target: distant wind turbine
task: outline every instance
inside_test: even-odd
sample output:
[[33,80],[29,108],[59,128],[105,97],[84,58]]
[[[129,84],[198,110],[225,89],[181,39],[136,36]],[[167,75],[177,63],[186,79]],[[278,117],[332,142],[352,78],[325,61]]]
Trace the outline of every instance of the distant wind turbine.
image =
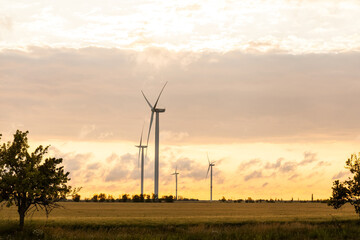
[[210,162],[208,154],[207,153],[208,162],[209,164],[207,173],[206,177],[206,179],[209,173],[210,170],[210,201],[212,201],[212,178],[213,174],[212,167],[215,166],[215,161],[211,162]]
[[138,162],[138,166],[139,166],[140,160],[140,153],[141,155],[141,195],[143,196],[144,179],[144,148],[147,148],[147,145],[142,145],[143,129],[142,129],[140,141],[139,145],[138,145],[135,147],[139,148]]
[[175,172],[170,175],[175,175],[176,185],[176,195],[175,200],[177,200],[177,187],[178,183],[177,178],[179,176],[176,176],[180,173],[177,172],[177,165],[175,171]]
[[158,199],[159,193],[159,113],[161,113],[165,112],[165,109],[157,108],[157,105],[161,95],[164,89],[167,84],[167,82],[166,82],[161,91],[154,105],[152,106],[148,99],[146,97],[143,91],[141,91],[143,95],[151,110],[151,114],[149,130],[147,140],[147,146],[149,139],[152,125],[154,114],[155,112],[156,114],[155,137],[155,161],[154,182],[154,189],[155,199]]

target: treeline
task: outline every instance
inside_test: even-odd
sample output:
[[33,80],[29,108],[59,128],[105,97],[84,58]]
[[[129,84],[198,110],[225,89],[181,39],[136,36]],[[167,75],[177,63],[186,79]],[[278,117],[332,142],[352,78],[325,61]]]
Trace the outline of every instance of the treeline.
[[164,202],[185,201],[198,201],[198,199],[191,199],[180,197],[177,200],[173,195],[169,195],[161,196],[163,197],[157,199],[155,198],[155,194],[150,195],[148,194],[138,194],[132,195],[130,198],[130,194],[125,194],[119,195],[119,197],[114,199],[113,195],[107,195],[104,193],[100,193],[98,194],[94,194],[92,198],[86,198],[83,200],[81,200],[81,196],[78,194],[76,194],[72,196],[72,200],[75,202],[85,201],[86,202]]
[[288,203],[297,202],[305,203],[309,202],[328,203],[329,201],[329,199],[325,199],[309,200],[296,200],[292,199],[290,200],[276,199],[278,198],[272,199],[257,199],[255,200],[250,197],[249,197],[246,199],[236,199],[238,200],[226,199],[224,196],[220,199],[218,200],[221,202],[228,202],[243,203],[241,202],[248,203],[260,203],[264,202],[269,203],[284,202]]

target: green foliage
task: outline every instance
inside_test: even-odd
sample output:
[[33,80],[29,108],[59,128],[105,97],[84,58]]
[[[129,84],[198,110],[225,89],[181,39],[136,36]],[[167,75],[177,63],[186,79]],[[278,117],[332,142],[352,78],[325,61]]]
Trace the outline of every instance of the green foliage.
[[332,197],[328,200],[328,205],[333,206],[336,210],[345,204],[345,203],[349,203],[353,205],[356,213],[360,215],[360,152],[358,156],[354,153],[346,162],[345,168],[349,169],[353,176],[352,180],[349,176],[348,180],[341,182],[338,180],[334,181],[332,189],[333,190]]
[[25,215],[31,210],[35,210],[44,209],[47,216],[54,208],[58,207],[57,202],[67,197],[71,191],[71,187],[66,184],[70,179],[68,176],[70,172],[65,172],[62,166],[58,167],[62,162],[62,158],[49,158],[43,159],[45,154],[48,152],[48,147],[38,146],[32,154],[28,152],[29,145],[27,135],[29,131],[23,132],[18,130],[14,135],[13,142],[3,143],[0,148],[0,203],[4,204],[8,207],[13,205],[17,206],[20,219],[20,228],[23,228]]

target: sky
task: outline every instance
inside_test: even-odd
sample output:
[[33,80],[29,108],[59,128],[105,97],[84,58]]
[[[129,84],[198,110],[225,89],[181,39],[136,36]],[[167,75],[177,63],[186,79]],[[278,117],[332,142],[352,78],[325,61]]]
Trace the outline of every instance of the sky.
[[[65,169],[70,172],[72,186],[83,187],[80,193],[83,198],[102,192],[118,197],[122,193],[136,194],[140,193],[140,170],[138,166],[138,151],[135,146],[139,142],[143,124],[146,138],[151,111],[141,93],[143,91],[151,102],[155,101],[163,85],[168,82],[158,105],[167,109],[160,115],[160,195],[175,194],[175,179],[171,174],[177,166],[179,173],[178,194],[184,197],[210,199],[209,178],[206,178],[207,156],[214,162],[213,199],[219,199],[223,196],[234,199],[247,198],[310,199],[313,193],[316,200],[330,197],[332,182],[336,179],[343,180],[351,176],[344,167],[347,158],[359,151],[360,135],[358,104],[360,100],[360,2],[353,0],[269,0],[249,1],[117,1],[113,0],[61,1],[16,1],[0,0],[0,131],[3,135],[2,141],[9,141],[17,129],[28,131],[30,144],[34,149],[38,144],[51,145],[49,155],[63,158]],[[151,194],[153,190],[154,156],[154,131],[151,132],[145,170],[145,192]]]

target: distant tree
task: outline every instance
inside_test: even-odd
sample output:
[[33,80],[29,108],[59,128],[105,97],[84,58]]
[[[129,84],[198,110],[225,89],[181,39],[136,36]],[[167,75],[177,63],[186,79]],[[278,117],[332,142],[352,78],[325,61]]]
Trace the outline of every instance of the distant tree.
[[85,198],[85,200],[84,198],[85,202],[90,202],[92,200],[89,198]]
[[222,199],[221,199],[218,201],[226,202],[226,199],[223,195]]
[[153,192],[152,194],[152,198],[151,196],[152,202],[155,202],[159,200],[160,202],[161,200],[162,199],[157,199],[155,194]]
[[98,195],[96,194],[94,194],[91,200],[93,202],[98,202]]
[[136,194],[137,195],[133,195],[132,197],[132,201],[135,202],[140,202],[140,196]]
[[146,195],[146,199],[145,202],[151,202],[151,196],[150,195]]
[[98,196],[99,203],[100,202],[105,202],[106,198],[106,194],[102,193],[101,192]]
[[171,195],[167,196],[163,196],[160,200],[162,200],[166,202],[174,202],[174,197]]
[[112,195],[108,195],[106,201],[109,202],[115,202],[115,200]]
[[75,194],[72,196],[72,200],[75,202],[80,202],[80,200],[81,196],[79,194]]
[[340,180],[335,180],[333,184],[332,191],[333,189],[332,196],[329,200],[327,204],[337,209],[342,206],[346,203],[349,203],[354,206],[356,212],[360,217],[360,152],[358,155],[352,154],[350,158],[346,162],[345,168],[349,169],[353,177],[348,179],[343,182],[338,181]]
[[127,202],[129,199],[129,194],[123,194],[121,198],[122,200],[122,202]]
[[77,189],[73,190],[67,183],[70,179],[69,172],[65,172],[63,167],[59,166],[62,162],[61,158],[44,158],[48,151],[49,146],[45,147],[41,146],[37,147],[33,153],[28,152],[29,147],[28,142],[28,131],[24,132],[17,130],[15,134],[12,142],[3,143],[0,148],[0,203],[4,204],[8,207],[15,205],[19,214],[19,223],[20,229],[23,229],[25,217],[29,211],[43,209],[48,216],[53,209],[59,207],[58,202],[66,197],[76,193]]

